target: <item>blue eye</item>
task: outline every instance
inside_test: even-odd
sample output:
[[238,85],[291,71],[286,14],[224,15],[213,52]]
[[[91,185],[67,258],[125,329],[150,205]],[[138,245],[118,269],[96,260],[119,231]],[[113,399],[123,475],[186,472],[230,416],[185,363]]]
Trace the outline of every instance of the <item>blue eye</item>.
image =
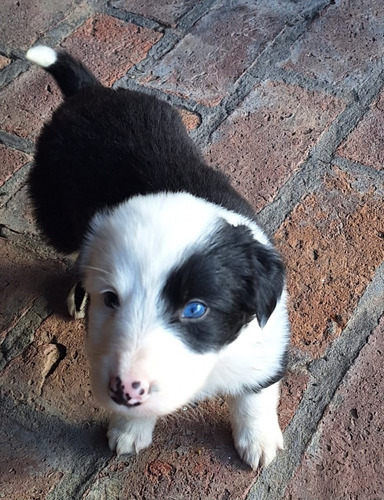
[[187,304],[184,309],[182,313],[182,318],[191,319],[196,319],[200,318],[207,312],[207,308],[203,303],[196,301],[192,301]]

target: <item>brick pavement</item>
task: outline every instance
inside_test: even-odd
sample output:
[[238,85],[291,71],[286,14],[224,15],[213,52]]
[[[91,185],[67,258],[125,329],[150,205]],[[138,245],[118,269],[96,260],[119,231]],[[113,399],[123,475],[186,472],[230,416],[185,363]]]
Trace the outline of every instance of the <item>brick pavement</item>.
[[[279,500],[382,500],[384,496],[383,384],[384,270],[383,156],[384,146],[384,3],[380,0],[232,0],[175,0],[171,1],[101,0],[3,0],[0,15],[0,398],[0,497],[9,500],[81,499],[86,500],[216,499]],[[267,469],[254,473],[241,463],[232,445],[225,400],[210,401],[159,422],[152,447],[133,458],[117,458],[108,451],[105,436],[106,415],[92,398],[83,348],[84,323],[72,321],[65,315],[65,296],[71,282],[71,262],[45,246],[34,227],[25,187],[37,134],[61,98],[51,78],[24,60],[25,49],[38,42],[67,49],[85,61],[106,85],[145,90],[168,100],[179,109],[192,136],[203,149],[209,162],[226,172],[259,213],[260,219],[274,235],[288,265],[292,343],[289,371],[283,382],[280,416],[287,447]]]

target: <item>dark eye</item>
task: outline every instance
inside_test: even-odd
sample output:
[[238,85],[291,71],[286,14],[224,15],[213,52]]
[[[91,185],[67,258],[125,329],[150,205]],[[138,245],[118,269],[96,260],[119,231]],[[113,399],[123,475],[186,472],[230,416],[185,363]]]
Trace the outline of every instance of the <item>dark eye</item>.
[[197,301],[190,301],[185,307],[182,312],[181,318],[192,319],[196,319],[200,318],[206,314],[207,310],[208,309],[206,305],[201,302]]
[[115,309],[119,307],[119,301],[118,297],[114,292],[108,291],[104,293],[104,303],[108,308],[112,308]]

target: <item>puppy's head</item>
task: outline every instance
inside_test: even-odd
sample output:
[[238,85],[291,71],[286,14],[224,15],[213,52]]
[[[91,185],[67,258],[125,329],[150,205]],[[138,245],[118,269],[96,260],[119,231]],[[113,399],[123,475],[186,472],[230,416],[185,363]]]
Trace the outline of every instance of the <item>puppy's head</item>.
[[243,327],[256,317],[261,327],[265,324],[282,292],[284,276],[281,262],[261,231],[247,227],[241,217],[187,194],[180,193],[135,197],[108,213],[99,215],[95,218],[82,253],[81,263],[85,289],[90,297],[87,347],[91,368],[92,385],[96,396],[106,407],[132,416],[168,414],[189,401],[203,389],[215,364],[221,349],[237,339]]

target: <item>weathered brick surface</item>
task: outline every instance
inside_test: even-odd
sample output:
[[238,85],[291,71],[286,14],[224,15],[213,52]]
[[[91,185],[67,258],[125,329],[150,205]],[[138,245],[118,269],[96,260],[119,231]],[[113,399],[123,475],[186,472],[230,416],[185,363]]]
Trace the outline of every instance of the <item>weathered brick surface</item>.
[[90,18],[79,28],[63,42],[62,47],[89,66],[102,83],[109,87],[118,79],[122,77],[132,66],[142,60],[146,55],[149,49],[161,38],[161,34],[114,18],[110,16],[100,14]]
[[35,139],[37,136],[44,122],[49,119],[53,111],[61,101],[61,94],[57,86],[53,81],[52,77],[44,72],[41,68],[33,67],[28,71],[21,75],[3,90],[0,97],[0,126],[2,130],[16,135],[23,138]]
[[63,471],[55,470],[52,464],[56,457],[57,448],[53,447],[48,455],[47,448],[38,438],[36,431],[36,426],[28,422],[28,428],[15,420],[15,412],[10,415],[9,410],[1,406],[0,411],[2,424],[0,428],[0,441],[2,449],[0,457],[0,483],[1,491],[0,495],[8,500],[34,500],[45,498],[51,488],[56,485],[63,475]]
[[279,189],[306,158],[310,149],[316,142],[320,135],[345,107],[342,102],[319,93],[307,91],[299,87],[275,82],[266,82],[256,87],[239,107],[213,134],[206,155],[210,164],[216,165],[228,175],[235,186],[253,205],[257,211],[273,200]]
[[73,423],[81,424],[102,418],[103,412],[94,400],[91,393],[88,364],[85,358],[84,348],[85,326],[83,322],[71,320],[66,314],[64,318],[51,316],[45,320],[35,333],[34,340],[20,356],[11,361],[1,374],[1,385],[11,391],[14,398],[20,400],[26,393],[31,407],[36,409],[43,408],[47,412],[61,417]]
[[334,168],[333,176],[327,175],[319,191],[309,195],[297,206],[278,231],[276,237],[287,263],[289,281],[293,344],[316,357],[321,356],[328,345],[341,333],[351,316],[361,295],[373,276],[384,255],[384,241],[382,234],[384,220],[382,200],[382,192],[376,191],[374,187],[362,192],[357,191],[354,187],[357,179]]
[[167,0],[160,2],[157,0],[151,0],[144,2],[140,0],[111,0],[111,6],[122,9],[128,12],[138,14],[157,21],[163,24],[173,26],[177,25],[177,20],[195,5],[201,2],[198,0]]
[[30,156],[22,152],[16,150],[12,148],[0,144],[0,161],[1,165],[0,174],[0,187],[20,168],[32,159]]
[[33,234],[38,234],[39,232],[36,227],[33,215],[33,210],[31,202],[29,198],[27,185],[25,181],[22,186],[11,198],[6,205],[2,219],[4,224],[8,227],[17,232]]
[[11,63],[10,59],[2,55],[0,55],[0,70],[3,69]]
[[1,257],[0,272],[0,340],[3,340],[6,333],[9,329],[32,304],[44,291],[51,281],[58,273],[62,272],[62,265],[58,262],[41,259],[35,255],[13,245],[5,238],[0,238],[0,253]]
[[265,47],[282,29],[286,22],[298,14],[303,7],[305,2],[292,3],[262,0],[257,5],[239,0],[228,2],[222,0],[188,32],[181,42],[152,69],[149,77],[145,76],[142,81],[149,85],[170,93],[192,98],[199,102],[212,106],[217,105],[226,94],[232,92],[236,81],[253,62]]
[[295,413],[307,386],[309,378],[308,374],[303,371],[295,370],[288,370],[281,382],[281,397],[278,410],[280,427],[284,430],[291,420]]
[[355,129],[338,149],[337,153],[346,158],[353,161],[368,165],[378,170],[384,170],[384,164],[384,93],[382,92],[378,98],[372,104],[370,109]]
[[[89,428],[75,426],[64,422],[58,418],[46,415],[42,412],[33,411],[29,406],[27,399],[17,401],[13,399],[12,392],[0,387],[0,441],[1,445],[0,464],[0,495],[7,500],[40,500],[45,498],[53,488],[60,486],[60,482],[64,483],[69,490],[79,482],[79,477],[92,466],[96,468],[99,457],[107,459],[109,454],[104,452],[105,448],[105,440],[98,426]],[[64,494],[59,498],[79,498],[74,492],[68,494]]]
[[299,468],[287,490],[284,500],[331,500],[335,499],[352,500],[376,500],[383,498],[384,490],[384,435],[382,431],[384,426],[384,414],[382,410],[382,396],[384,389],[384,379],[382,375],[382,354],[384,350],[384,320],[382,320],[371,336],[337,392],[332,403],[326,412],[319,428]]
[[193,130],[199,127],[201,123],[201,117],[197,114],[187,110],[183,108],[178,108],[178,110],[182,118],[184,124],[188,131],[189,130]]
[[300,72],[312,78],[327,82],[333,85],[341,84],[348,87],[352,87],[364,80],[369,68],[381,60],[384,49],[383,27],[384,5],[381,0],[338,0],[329,4],[304,35],[292,45],[290,52],[290,58],[282,65],[287,69]]
[[0,47],[25,50],[29,48],[46,30],[55,26],[66,18],[69,12],[76,8],[81,3],[81,0],[52,0],[24,1],[2,0],[1,9]]

